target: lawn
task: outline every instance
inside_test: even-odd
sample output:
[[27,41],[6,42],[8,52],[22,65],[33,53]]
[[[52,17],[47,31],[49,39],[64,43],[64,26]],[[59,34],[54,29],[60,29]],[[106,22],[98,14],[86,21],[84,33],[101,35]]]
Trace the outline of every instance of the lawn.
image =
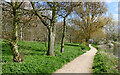
[[[75,46],[73,46],[77,44],[71,43],[73,44],[67,43],[69,44],[65,45],[65,51],[64,53],[60,53],[60,44],[56,44],[55,47],[55,56],[48,56],[46,55],[47,49],[47,47],[45,47],[45,43],[43,42],[33,42],[23,41],[19,41],[18,43],[19,47],[19,51],[21,55],[21,57],[25,60],[21,63],[19,63],[13,62],[12,57],[13,59],[12,52],[8,44],[4,42],[2,42],[2,70],[3,73],[53,73],[57,70],[59,69],[65,64],[69,62],[74,59],[80,55],[81,55],[87,51],[91,49],[90,48],[85,46],[79,45]],[[86,50],[81,50],[84,49]]]

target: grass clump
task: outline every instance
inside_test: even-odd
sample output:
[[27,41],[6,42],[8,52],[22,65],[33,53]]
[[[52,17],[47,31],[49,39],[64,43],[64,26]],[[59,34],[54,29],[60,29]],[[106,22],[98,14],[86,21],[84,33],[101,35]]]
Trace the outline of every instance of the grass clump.
[[115,68],[118,66],[118,58],[112,54],[110,53],[106,50],[102,50],[96,46],[94,45],[91,46],[95,46],[94,47],[99,49],[95,56],[92,69],[93,69],[93,72],[94,74],[99,73],[118,73],[118,69]]
[[[45,43],[37,42],[20,41],[18,43],[19,47],[19,49],[18,47],[20,54],[21,52],[21,55],[24,60],[22,63],[17,63],[12,61],[13,56],[12,55],[12,51],[10,49],[9,45],[7,43],[3,42],[2,43],[2,72],[5,73],[41,73],[45,74],[43,73],[48,73],[50,74],[61,68],[63,65],[69,62],[74,59],[80,55],[81,55],[86,52],[84,50],[83,52],[80,46],[73,46],[65,45],[65,49],[64,53],[60,53],[60,44],[57,44],[55,47],[55,54],[57,55],[53,56],[48,56],[46,55],[47,49],[47,47],[45,47]],[[86,51],[90,49],[90,47],[89,49],[87,46]]]

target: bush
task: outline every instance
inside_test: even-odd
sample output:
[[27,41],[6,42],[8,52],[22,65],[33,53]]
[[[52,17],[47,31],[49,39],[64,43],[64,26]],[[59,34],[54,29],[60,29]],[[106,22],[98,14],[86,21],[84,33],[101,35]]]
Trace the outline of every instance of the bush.
[[83,43],[79,45],[83,51],[87,46],[86,45],[86,44],[87,43]]
[[95,56],[93,64],[93,67],[92,68],[94,73],[118,73],[117,69],[116,68],[118,64],[118,58],[108,52],[108,50],[100,50],[97,46],[93,45],[91,45],[98,48],[99,49]]

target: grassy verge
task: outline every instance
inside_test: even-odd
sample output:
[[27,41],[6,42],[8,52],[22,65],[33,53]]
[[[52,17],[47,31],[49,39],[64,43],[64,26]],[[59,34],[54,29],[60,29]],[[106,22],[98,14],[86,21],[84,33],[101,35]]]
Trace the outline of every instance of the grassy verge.
[[[9,45],[4,42],[2,42],[2,70],[3,73],[52,73],[59,69],[65,64],[69,62],[74,59],[80,55],[81,55],[86,52],[86,51],[90,49],[90,48],[84,46],[85,48],[85,50],[82,50],[80,46],[73,46],[65,45],[65,52],[61,54],[60,51],[60,44],[56,45],[55,48],[55,54],[57,55],[53,56],[48,56],[46,55],[47,49],[45,46],[45,43],[35,42],[19,41],[19,53],[20,51],[22,58],[25,60],[21,63],[16,63],[12,61],[12,51],[10,49]],[[72,45],[74,45],[73,43]]]
[[95,56],[92,69],[93,69],[93,73],[95,74],[96,73],[118,73],[118,71],[116,67],[118,66],[118,58],[110,53],[106,50],[101,50],[98,46],[94,45],[91,45],[94,47],[98,49],[98,51]]

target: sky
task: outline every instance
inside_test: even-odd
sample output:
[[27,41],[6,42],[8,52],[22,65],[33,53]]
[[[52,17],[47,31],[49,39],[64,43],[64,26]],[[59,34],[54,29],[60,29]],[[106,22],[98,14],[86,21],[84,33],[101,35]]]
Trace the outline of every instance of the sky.
[[108,11],[106,14],[107,16],[111,13],[112,14],[111,17],[112,15],[115,20],[118,20],[118,2],[114,2],[110,1],[111,2],[106,2]]
[[[100,1],[105,1],[107,5],[108,11],[106,14],[107,16],[111,13],[114,19],[117,20],[118,20],[118,7],[119,9],[118,5],[118,1],[120,1],[120,0],[102,0]],[[10,0],[5,0],[8,1],[12,1]],[[93,1],[94,1],[95,0],[93,0]]]

